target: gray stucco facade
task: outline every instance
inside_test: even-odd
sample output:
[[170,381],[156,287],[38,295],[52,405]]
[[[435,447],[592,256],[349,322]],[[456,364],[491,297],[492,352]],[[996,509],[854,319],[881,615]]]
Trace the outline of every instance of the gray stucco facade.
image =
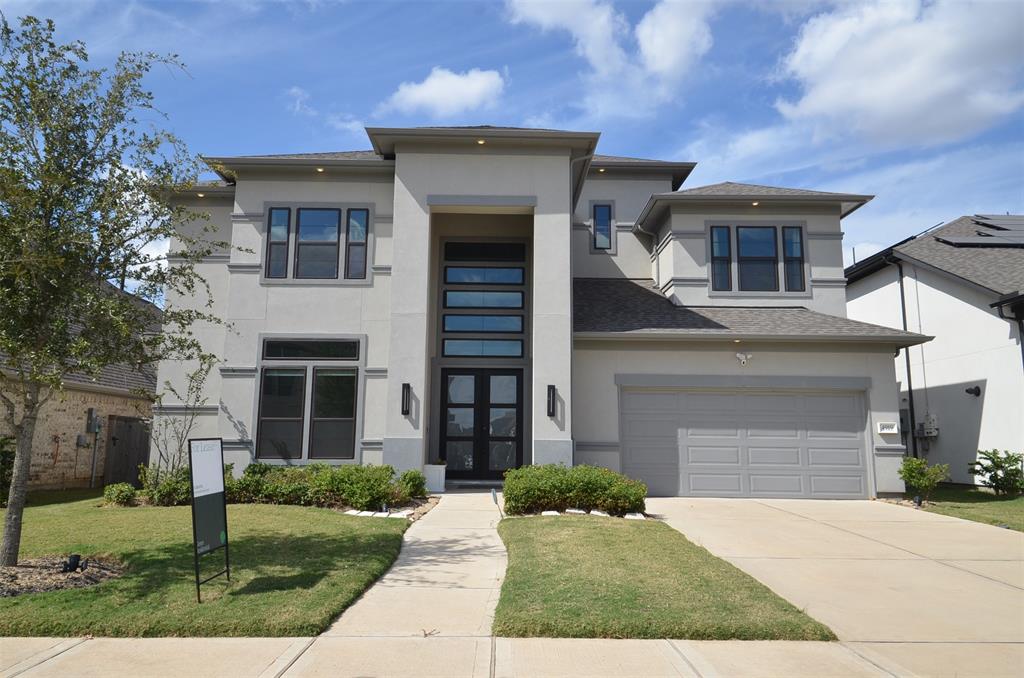
[[[897,390],[891,354],[926,337],[845,320],[840,217],[870,197],[797,191],[772,194],[717,190],[712,197],[673,198],[694,164],[596,156],[597,133],[487,128],[368,129],[373,151],[210,159],[225,181],[199,186],[180,198],[209,213],[216,237],[234,246],[199,265],[213,295],[213,311],[230,325],[196,327],[197,335],[222,362],[206,384],[211,410],[200,412],[195,436],[220,436],[237,472],[254,460],[270,463],[385,463],[402,470],[446,460],[449,479],[496,481],[506,467],[541,463],[594,463],[622,470],[660,467],[678,478],[644,478],[661,493],[688,493],[690,438],[707,422],[675,419],[669,410],[655,425],[669,427],[656,452],[641,452],[623,426],[635,427],[632,394],[657,393],[659,405],[724,393],[734,407],[757,402],[757,422],[775,411],[792,435],[794,453],[763,454],[752,431],[722,434],[714,445],[729,450],[708,473],[725,472],[734,457],[750,484],[782,488],[778,496],[817,496],[810,486],[833,487],[829,475],[857,476],[858,497],[903,490],[895,472],[902,449],[880,423],[898,420]],[[849,393],[857,409],[831,437],[857,426],[848,458],[815,452],[814,438],[838,418],[827,412],[788,416],[783,405],[814,394]],[[711,225],[728,228],[731,290],[715,290],[711,266],[725,260],[708,245]],[[776,459],[790,483],[758,481],[757,457]],[[595,237],[595,205],[609,205],[610,231]],[[158,380],[181,381],[190,366],[165,362]],[[812,457],[840,460],[807,471]],[[644,454],[662,455],[652,464],[630,463]],[[744,260],[749,237],[762,250]],[[757,286],[777,289],[742,289],[757,274]]]

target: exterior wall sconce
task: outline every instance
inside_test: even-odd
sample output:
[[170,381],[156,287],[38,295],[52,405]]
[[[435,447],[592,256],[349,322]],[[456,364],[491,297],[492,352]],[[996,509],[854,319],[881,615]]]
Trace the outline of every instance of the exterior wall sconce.
[[556,404],[557,390],[555,385],[547,385],[547,416],[552,418],[556,416]]
[[972,395],[976,397],[980,397],[981,393],[981,389],[978,385],[971,387],[965,389],[965,393]]
[[411,385],[408,383],[403,383],[401,393],[401,414],[405,416],[409,415],[411,411]]

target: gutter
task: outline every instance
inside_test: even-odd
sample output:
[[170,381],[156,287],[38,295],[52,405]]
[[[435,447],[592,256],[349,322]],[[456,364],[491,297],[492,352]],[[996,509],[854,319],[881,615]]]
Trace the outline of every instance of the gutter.
[[[909,351],[909,346],[903,347],[908,394],[908,407],[910,422],[910,431],[908,436],[911,442],[912,457],[918,457],[916,438],[916,418]],[[902,323],[902,329],[908,332],[907,311],[905,295],[903,265],[899,259],[891,255],[883,259],[888,263],[894,264],[897,268],[898,274]]]
[[[1021,350],[1022,360],[1022,366],[1024,366],[1024,292],[1018,292],[1020,291],[1001,296],[997,301],[990,304],[990,307],[996,308],[1000,318],[1009,321],[1015,321],[1018,329],[1018,337]],[[1009,306],[1013,316],[1007,316],[1004,309]]]
[[706,333],[702,334],[690,333],[646,331],[642,332],[627,331],[623,332],[575,331],[573,335],[574,340],[592,340],[615,341],[630,340],[651,341],[700,342],[714,341],[790,343],[838,343],[905,347],[924,343],[933,339],[934,337],[907,332],[909,336],[838,335],[758,335],[731,333]]

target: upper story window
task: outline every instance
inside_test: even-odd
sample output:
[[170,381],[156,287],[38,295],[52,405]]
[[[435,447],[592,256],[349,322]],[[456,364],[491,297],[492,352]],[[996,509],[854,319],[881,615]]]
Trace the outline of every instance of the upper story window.
[[367,277],[370,218],[370,208],[282,207],[275,206],[268,209],[267,220],[264,277],[268,279],[323,280],[361,280]]
[[612,250],[612,235],[613,231],[612,216],[612,206],[609,204],[594,204],[592,208],[593,212],[592,216],[593,222],[593,238],[592,245],[595,250]]
[[750,225],[734,226],[714,225],[709,230],[709,253],[711,288],[712,292],[780,292],[783,284],[786,292],[806,292],[805,256],[803,228],[799,226],[770,226]]

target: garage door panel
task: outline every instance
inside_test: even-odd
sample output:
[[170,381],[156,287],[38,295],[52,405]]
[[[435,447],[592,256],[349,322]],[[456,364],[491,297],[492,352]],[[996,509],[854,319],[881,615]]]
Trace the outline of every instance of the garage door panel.
[[817,466],[847,466],[858,467],[862,466],[862,457],[860,449],[852,447],[836,447],[828,448],[815,447],[808,448],[809,462],[812,467]]
[[795,466],[801,466],[801,456],[799,447],[786,448],[776,447],[760,447],[750,446],[748,449],[748,461],[751,466],[776,466],[780,465]]
[[647,482],[652,494],[680,494],[696,496],[726,496],[862,498],[867,496],[864,406],[861,394],[824,394],[815,392],[713,391],[681,391],[673,396],[662,391],[646,393],[646,401],[627,389],[622,403],[644,403],[661,409],[654,411],[623,412],[623,472]]
[[739,446],[696,446],[692,445],[686,447],[686,453],[684,457],[689,464],[722,464],[739,465],[741,462],[741,454]]
[[722,496],[733,495],[739,495],[743,492],[742,473],[716,473],[684,474],[684,486],[689,490],[687,494],[694,495]]
[[863,476],[857,475],[810,475],[810,487],[812,496],[835,497],[861,498],[866,495],[866,488]]
[[749,477],[751,496],[776,496],[781,495],[804,496],[806,487],[802,474],[767,474],[751,473]]
[[679,393],[624,391],[623,396],[623,411],[628,412],[634,412],[645,413],[662,411],[663,412],[677,412],[680,406],[679,401],[680,397]]

